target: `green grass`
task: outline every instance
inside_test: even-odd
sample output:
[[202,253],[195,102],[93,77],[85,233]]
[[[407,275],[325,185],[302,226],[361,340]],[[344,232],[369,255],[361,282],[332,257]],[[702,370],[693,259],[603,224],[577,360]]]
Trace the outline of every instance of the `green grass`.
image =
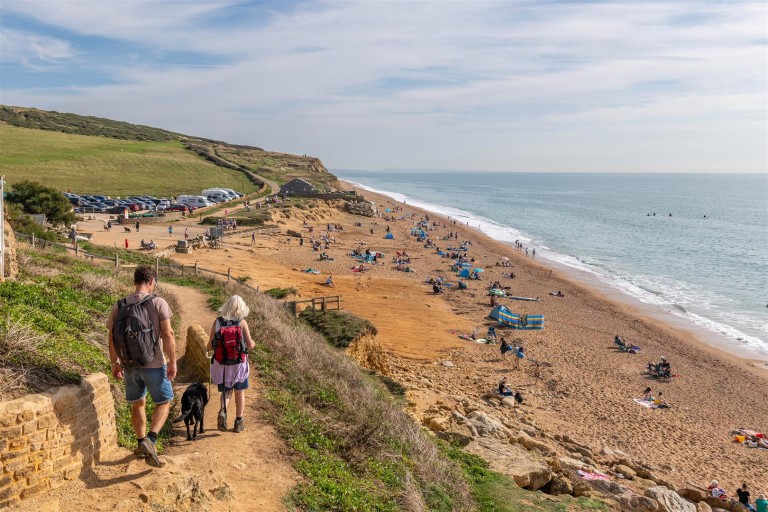
[[278,300],[280,300],[288,296],[296,294],[299,291],[294,287],[290,287],[288,288],[272,288],[264,292],[265,294],[270,296]]
[[149,141],[121,140],[105,137],[67,134],[59,132],[0,125],[0,165],[9,185],[27,178],[64,191],[69,190],[78,193],[99,193],[112,196],[145,195],[168,196],[189,193],[199,194],[204,188],[219,187],[230,188],[245,193],[257,191],[256,186],[241,172],[216,166],[185,149],[180,141]]
[[212,311],[217,311],[229,297],[225,289],[215,279],[196,276],[177,276],[175,277],[163,277],[161,281],[183,286],[197,288],[208,296],[208,305]]
[[367,320],[344,311],[327,311],[323,312],[306,309],[300,313],[300,318],[311,326],[321,334],[331,345],[341,348],[345,348],[352,342],[364,334],[370,333],[375,334],[377,329]]

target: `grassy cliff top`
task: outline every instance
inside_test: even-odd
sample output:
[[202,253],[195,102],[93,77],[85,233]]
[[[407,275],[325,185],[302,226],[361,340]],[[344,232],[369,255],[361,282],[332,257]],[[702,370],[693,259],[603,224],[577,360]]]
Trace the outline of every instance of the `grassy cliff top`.
[[269,151],[256,147],[239,145],[176,133],[167,130],[90,116],[0,105],[0,164],[9,183],[25,179],[32,179],[63,190],[69,189],[78,193],[101,193],[109,195],[177,195],[183,193],[199,193],[203,188],[218,187],[230,188],[243,192],[250,192],[258,189],[246,177],[242,170],[248,170],[281,184],[299,176],[323,190],[338,189],[339,183],[318,158]]

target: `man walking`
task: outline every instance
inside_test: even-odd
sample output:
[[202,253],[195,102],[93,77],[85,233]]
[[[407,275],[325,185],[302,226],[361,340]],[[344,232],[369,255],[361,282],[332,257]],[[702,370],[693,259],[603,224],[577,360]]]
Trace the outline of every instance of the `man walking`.
[[[109,333],[109,352],[112,376],[116,379],[125,381],[126,400],[131,404],[131,420],[138,444],[134,454],[145,459],[148,465],[159,467],[163,465],[157,456],[156,443],[158,434],[168,418],[173,392],[171,382],[176,376],[175,338],[171,324],[172,313],[166,301],[153,295],[157,285],[157,272],[152,266],[138,266],[134,273],[135,291],[117,303],[110,312],[107,322]],[[150,419],[151,427],[146,435],[146,395],[148,391],[156,406]]]

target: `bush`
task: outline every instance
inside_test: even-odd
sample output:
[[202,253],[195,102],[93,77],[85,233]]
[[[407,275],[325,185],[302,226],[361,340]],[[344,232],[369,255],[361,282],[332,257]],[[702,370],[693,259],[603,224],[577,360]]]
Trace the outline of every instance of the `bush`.
[[341,311],[329,311],[321,312],[306,309],[300,313],[300,318],[305,321],[322,335],[328,342],[337,347],[344,348],[364,334],[376,334],[376,328],[367,320],[356,316],[350,313]]
[[295,295],[298,291],[295,287],[290,287],[288,288],[273,288],[266,291],[264,293],[269,296],[275,299],[280,300],[290,295]]
[[68,199],[60,192],[53,188],[45,186],[36,182],[25,180],[12,185],[12,191],[8,196],[8,202],[21,205],[26,214],[45,214],[48,222],[55,226],[60,225],[67,226],[75,222],[76,218],[72,210],[72,206]]

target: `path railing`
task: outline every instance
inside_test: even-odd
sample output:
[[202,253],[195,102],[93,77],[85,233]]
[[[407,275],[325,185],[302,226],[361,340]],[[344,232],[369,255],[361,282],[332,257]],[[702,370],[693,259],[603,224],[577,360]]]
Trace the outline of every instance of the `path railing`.
[[[260,287],[246,284],[247,277],[239,277],[232,274],[232,269],[228,268],[226,272],[201,267],[196,263],[186,265],[155,257],[154,264],[158,277],[199,276],[217,279],[226,278],[227,282],[236,282],[249,289],[258,292]],[[67,244],[41,239],[31,235],[15,232],[16,239],[30,244],[32,248],[43,249],[50,247],[55,247],[71,251],[77,256],[93,260],[99,260],[108,262],[114,266],[116,272],[135,269],[138,264],[122,261],[118,252],[113,256],[108,256],[92,253],[80,248],[78,244]]]

